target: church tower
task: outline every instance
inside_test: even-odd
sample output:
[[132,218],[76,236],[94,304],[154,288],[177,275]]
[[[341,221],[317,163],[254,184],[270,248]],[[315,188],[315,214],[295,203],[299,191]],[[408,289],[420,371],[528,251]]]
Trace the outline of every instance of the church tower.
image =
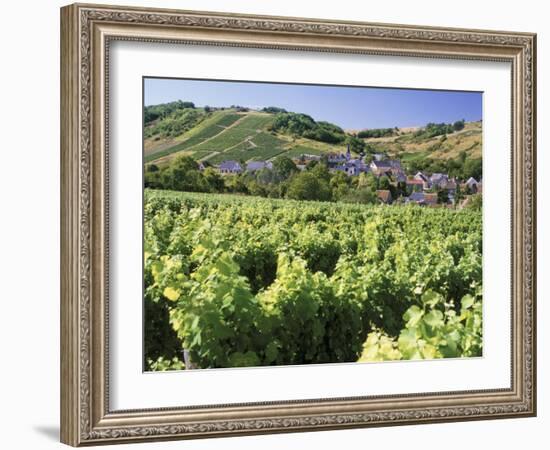
[[351,158],[351,154],[350,145],[348,142],[346,155],[346,159],[348,162]]

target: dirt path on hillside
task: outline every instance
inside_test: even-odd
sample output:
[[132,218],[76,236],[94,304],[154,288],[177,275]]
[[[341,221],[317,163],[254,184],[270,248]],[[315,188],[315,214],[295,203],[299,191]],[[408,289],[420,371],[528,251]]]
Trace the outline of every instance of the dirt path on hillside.
[[225,149],[222,152],[218,151],[214,151],[205,157],[204,158],[200,158],[199,161],[205,161],[217,155],[224,153],[233,149],[246,142],[250,145],[250,148],[257,148],[258,146],[251,140],[255,137],[253,136],[248,136],[246,138],[234,145]]
[[211,158],[221,153],[217,151],[213,151],[213,152],[204,157],[199,159],[200,162],[206,161]]

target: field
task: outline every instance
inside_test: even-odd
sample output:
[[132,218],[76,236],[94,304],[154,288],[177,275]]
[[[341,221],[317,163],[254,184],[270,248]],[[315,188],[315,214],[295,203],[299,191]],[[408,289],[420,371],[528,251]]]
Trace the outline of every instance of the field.
[[185,134],[185,140],[174,145],[164,143],[159,150],[155,150],[155,147],[151,141],[146,141],[145,161],[147,162],[159,159],[175,153],[184,151],[190,148],[197,146],[219,134],[244,117],[235,113],[231,113],[218,112],[199,124],[199,125]]
[[431,158],[445,160],[458,157],[463,150],[469,158],[481,158],[482,152],[482,129],[481,122],[471,122],[465,124],[464,129],[451,134],[446,135],[444,139],[440,136],[429,138],[420,137],[416,139],[414,135],[415,129],[408,130],[403,129],[399,131],[398,135],[390,137],[366,139],[365,142],[377,149],[405,162],[412,159],[421,159],[429,157]]
[[182,348],[190,354],[189,367],[205,368],[276,365],[478,356],[482,354],[481,318],[482,286],[482,212],[472,210],[426,209],[414,206],[377,206],[267,199],[223,194],[199,194],[146,190],[144,214],[145,364],[149,370],[183,369]]

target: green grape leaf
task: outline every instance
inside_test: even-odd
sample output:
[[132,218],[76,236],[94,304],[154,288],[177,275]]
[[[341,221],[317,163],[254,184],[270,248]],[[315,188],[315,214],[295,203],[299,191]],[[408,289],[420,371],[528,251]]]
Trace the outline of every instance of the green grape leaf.
[[464,309],[468,309],[474,304],[475,300],[473,296],[468,294],[463,297],[462,298],[461,303],[461,307]]
[[431,327],[434,328],[439,328],[443,326],[444,324],[443,318],[443,314],[441,311],[433,309],[426,314],[425,314],[423,318],[423,321]]
[[179,290],[174,288],[170,286],[169,286],[164,289],[163,294],[166,298],[172,301],[174,301],[178,300],[181,294]]
[[436,306],[437,304],[443,300],[441,295],[433,291],[429,290],[422,295],[422,301],[425,306],[432,308]]
[[421,320],[424,313],[422,309],[416,305],[413,305],[406,311],[403,317],[404,319],[407,323],[407,327],[415,327],[419,322]]

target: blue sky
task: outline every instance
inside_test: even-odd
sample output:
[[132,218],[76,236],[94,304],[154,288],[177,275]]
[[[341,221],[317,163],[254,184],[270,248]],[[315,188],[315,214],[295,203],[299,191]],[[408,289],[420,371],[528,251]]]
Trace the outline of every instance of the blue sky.
[[452,122],[457,120],[476,121],[482,119],[482,92],[444,91],[384,88],[326,86],[245,82],[144,78],[144,105],[160,104],[176,100],[191,101],[197,106],[222,106],[239,105],[254,108],[260,108],[268,106],[278,106],[294,112],[306,113],[315,119],[328,121],[347,129],[355,129],[418,126],[431,122]]

